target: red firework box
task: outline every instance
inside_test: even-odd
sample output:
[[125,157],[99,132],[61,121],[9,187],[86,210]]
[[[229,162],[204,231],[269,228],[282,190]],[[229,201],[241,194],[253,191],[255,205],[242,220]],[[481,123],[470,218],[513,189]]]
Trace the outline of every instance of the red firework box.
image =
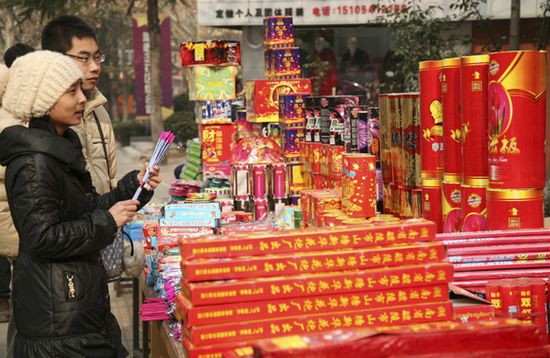
[[190,358],[226,358],[229,351],[240,352],[244,354],[248,353],[253,354],[252,342],[238,342],[222,344],[211,345],[201,346],[196,346],[191,343],[188,338],[182,336],[183,348],[186,354],[185,357]]
[[240,53],[240,43],[237,41],[211,40],[210,41],[186,42],[180,44],[180,54],[183,68],[184,67],[199,65],[210,65],[214,66],[227,65],[240,65],[241,58]]
[[525,261],[495,261],[483,263],[460,263],[454,265],[455,272],[477,271],[504,270],[534,269],[539,268],[544,268],[548,267],[550,263],[550,259],[537,259],[539,260]]
[[284,48],[268,49],[264,51],[265,63],[265,74],[267,79],[286,79],[299,78],[301,74],[301,67],[300,48],[296,47],[288,47]]
[[422,179],[422,214],[425,219],[433,221],[436,225],[436,229],[438,233],[442,232],[443,228],[442,209],[442,190],[441,186],[442,184],[441,180],[435,179]]
[[441,179],[443,171],[443,113],[441,101],[441,86],[439,80],[441,69],[441,61],[424,61],[419,64],[420,105],[421,127],[422,132],[421,149],[421,164],[422,178],[429,179]]
[[247,110],[248,114],[247,119],[250,122],[279,122],[279,97],[281,94],[296,93],[302,93],[307,94],[311,93],[311,84],[309,79],[290,79],[288,80],[263,80],[247,81],[245,86]]
[[[487,222],[487,207],[486,186],[473,186],[465,184],[461,185],[462,193],[461,204],[463,221],[462,222],[462,230],[467,232],[476,231],[483,231],[488,229]],[[487,184],[489,179],[484,179]]]
[[491,189],[523,189],[528,188],[539,189],[545,187],[545,154],[546,98],[546,51],[510,51],[490,54],[489,77],[489,88],[488,92],[489,104],[489,184]]
[[323,212],[327,210],[338,209],[342,208],[342,200],[341,193],[330,190],[326,190],[324,191],[311,194],[311,198],[309,201],[313,207],[311,212],[313,221],[311,223],[313,226],[320,227],[322,226],[322,218]]
[[[544,239],[550,236],[550,228],[546,228],[540,227],[541,228],[525,229],[495,230],[476,232],[449,233],[437,234],[436,239],[438,241],[443,241],[450,246],[456,239],[461,244],[457,246],[481,246],[485,244],[485,242],[491,242],[491,240],[506,240],[512,239],[513,241],[515,237],[521,237],[521,241],[528,237],[537,237],[533,240],[539,240],[542,242],[547,241]],[[494,243],[498,243],[501,241],[497,241]]]
[[304,93],[290,93],[288,94],[281,94],[279,97],[279,122],[286,124],[298,124],[303,127],[306,123],[306,102],[309,95]]
[[320,142],[320,115],[321,111],[320,104],[320,98],[310,96],[305,99],[305,118],[306,122],[305,133],[305,142]]
[[442,182],[442,208],[443,232],[457,232],[462,231],[462,221],[463,223],[462,214],[462,189],[460,180],[456,181],[460,177],[455,177],[444,173],[444,179]]
[[342,157],[342,170],[343,174],[342,179],[342,204],[343,210],[349,217],[372,217],[376,215],[376,158],[374,155],[358,153],[344,153]]
[[191,282],[231,279],[252,278],[321,273],[326,272],[385,267],[404,265],[413,265],[423,263],[435,263],[445,258],[445,246],[440,243],[422,243],[409,246],[359,249],[352,251],[342,251],[311,253],[299,253],[292,255],[277,255],[253,257],[243,257],[224,260],[216,259],[209,259],[198,261],[181,261],[181,267],[183,276],[186,281]]
[[457,177],[459,180],[455,183],[461,183],[462,169],[462,142],[461,138],[462,130],[462,120],[460,110],[460,95],[461,91],[460,82],[460,58],[449,58],[441,61],[441,96],[444,122],[443,123],[443,141],[444,145],[443,158],[443,168],[446,175]]
[[327,144],[320,144],[320,151],[319,155],[320,169],[319,173],[322,175],[327,176],[329,175],[329,170],[330,164],[329,162],[331,158],[330,156],[331,146]]
[[491,305],[486,304],[466,305],[465,306],[455,305],[455,301],[453,299],[453,314],[454,320],[463,323],[467,323],[477,321],[486,321],[495,319],[495,307]]
[[193,283],[181,280],[182,293],[196,306],[279,299],[317,295],[374,291],[386,289],[412,287],[451,282],[453,277],[453,265],[446,263],[436,263],[411,266],[400,266],[387,268],[363,270],[350,272],[335,272],[311,275],[285,276],[257,279],[256,278],[237,280],[202,282]]
[[[418,242],[432,242],[435,235],[435,227],[433,223],[422,219],[410,219],[376,225],[368,224],[351,227],[342,227],[302,230],[291,230],[280,232],[263,232],[239,234],[235,233],[228,236],[218,236],[215,240],[207,238],[180,239],[181,256],[188,260],[196,260],[200,259],[289,254],[299,252],[312,252],[324,250],[330,250],[357,249],[369,247],[399,244],[410,244]],[[308,203],[310,196],[302,194],[302,211],[305,222],[310,212]]]
[[488,160],[486,159],[488,155],[487,129],[488,123],[488,96],[489,80],[488,76],[489,68],[489,55],[475,55],[461,58],[460,74],[461,92],[460,90],[462,125],[462,163],[463,177],[466,185],[478,185],[465,182],[470,179],[475,180],[486,180],[488,177]]
[[381,151],[380,156],[382,167],[383,182],[388,183],[392,182],[392,174],[393,170],[391,164],[391,155],[390,151],[391,145],[391,126],[390,103],[389,94],[379,94],[380,123]]
[[474,263],[486,263],[491,266],[495,262],[503,263],[510,262],[524,262],[540,260],[544,260],[550,257],[550,251],[548,247],[540,251],[528,252],[524,252],[522,246],[518,245],[517,249],[518,250],[504,253],[494,253],[490,251],[488,252],[473,254],[466,254],[456,255],[455,253],[449,254],[448,261],[455,264]]
[[228,164],[231,159],[231,148],[235,134],[235,124],[222,124],[218,125],[199,125],[202,148],[202,162],[205,164]]
[[[491,246],[487,245],[482,246],[460,247],[448,247],[448,256],[479,255],[489,254],[494,255],[501,254],[504,258],[507,254],[516,253],[526,254],[534,252],[550,252],[550,243],[547,238],[547,242],[523,242],[522,239],[527,239],[530,237],[523,237],[519,239],[520,244],[517,244],[518,240],[514,241],[517,243],[497,244]],[[546,257],[544,256],[540,256],[539,259]]]
[[392,182],[397,185],[403,184],[404,178],[404,164],[402,138],[402,130],[403,128],[401,108],[401,102],[402,94],[393,93],[388,95],[389,104],[390,126],[390,133],[391,137],[390,148],[390,152],[392,172]]
[[535,228],[540,228],[544,226],[544,200],[543,189],[492,189],[487,189],[487,221],[489,230],[510,229]]
[[329,169],[328,174],[330,179],[337,182],[341,182],[342,174],[342,167],[344,150],[344,146],[330,146],[330,152]]
[[321,168],[320,158],[321,156],[321,143],[315,142],[309,145],[310,149],[309,152],[309,156],[310,160],[309,161],[311,164],[311,173],[314,174],[320,174]]
[[239,322],[246,321],[261,320],[267,317],[271,319],[333,312],[340,312],[380,308],[389,306],[410,305],[432,302],[448,301],[448,287],[444,284],[438,285],[422,286],[410,288],[398,288],[386,290],[343,294],[323,295],[313,297],[309,296],[293,298],[220,305],[202,306],[196,307],[180,293],[176,297],[177,304],[184,316],[184,323],[188,326],[200,326],[226,323],[230,320]]
[[402,163],[404,175],[404,184],[409,187],[421,187],[420,137],[420,124],[419,101],[419,93],[406,93],[401,96],[400,102],[402,125]]
[[452,305],[448,302],[440,302],[436,303],[428,303],[409,306],[386,307],[377,309],[354,311],[338,313],[329,313],[286,318],[230,323],[231,324],[191,327],[184,327],[183,331],[193,344],[198,346],[203,345],[232,342],[297,334],[303,334],[327,331],[339,328],[361,328],[408,324],[444,321],[452,319]]
[[271,16],[265,18],[263,22],[264,36],[264,45],[269,48],[284,47],[292,47],[294,43],[294,31],[292,17],[290,16]]

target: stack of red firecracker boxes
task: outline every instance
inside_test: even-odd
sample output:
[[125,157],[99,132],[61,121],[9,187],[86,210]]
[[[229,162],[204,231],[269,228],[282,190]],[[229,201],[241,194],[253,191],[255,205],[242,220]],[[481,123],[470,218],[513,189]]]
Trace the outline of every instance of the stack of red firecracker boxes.
[[453,316],[451,303],[448,298],[448,282],[452,280],[452,265],[444,262],[445,246],[434,241],[435,227],[433,223],[420,219],[390,223],[376,223],[334,228],[234,234],[182,240],[180,245],[183,277],[181,284],[182,289],[177,298],[177,315],[183,322],[183,344],[190,357],[204,356],[242,347],[260,339],[291,335],[300,335],[339,329],[404,325],[451,320]]

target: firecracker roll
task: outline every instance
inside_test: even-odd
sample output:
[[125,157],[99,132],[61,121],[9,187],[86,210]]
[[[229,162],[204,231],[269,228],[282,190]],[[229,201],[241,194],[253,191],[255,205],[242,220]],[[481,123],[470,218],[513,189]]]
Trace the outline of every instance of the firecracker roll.
[[489,230],[502,229],[540,228],[544,226],[543,201],[544,197],[542,189],[495,189],[489,188],[487,191],[487,220]]
[[287,183],[286,164],[273,164],[272,169],[272,178],[273,190],[272,188],[273,198],[280,200],[282,199],[286,199],[288,192],[287,187]]
[[437,179],[422,179],[422,214],[425,219],[433,221],[436,225],[436,229],[438,233],[443,231],[442,204],[442,181]]
[[444,124],[443,125],[443,141],[444,145],[443,158],[444,175],[451,175],[460,178],[455,183],[460,184],[462,173],[462,142],[461,138],[462,128],[462,120],[460,112],[460,58],[450,58],[442,60],[441,83],[441,96],[442,100]]
[[474,186],[462,184],[461,187],[462,191],[461,198],[461,204],[463,221],[462,224],[462,231],[472,232],[473,231],[484,231],[488,229],[487,220],[487,207],[486,186]]
[[343,210],[349,217],[361,217],[363,218],[376,216],[376,157],[370,154],[348,153],[344,153],[342,157],[343,161],[342,166],[342,204]]
[[253,164],[251,166],[252,176],[251,174],[253,193],[253,197],[256,199],[266,199],[268,193],[267,190],[267,181],[268,177],[267,170],[267,165],[263,164]]
[[546,51],[509,51],[490,54],[489,79],[489,182],[490,188],[511,189],[544,188],[545,182],[546,86]]
[[489,55],[476,55],[461,57],[460,77],[461,89],[460,93],[461,101],[461,119],[462,127],[461,131],[462,147],[462,171],[464,180],[464,184],[474,186],[480,185],[469,181],[484,180],[488,179],[488,149],[487,145],[488,111],[488,87]]
[[441,72],[441,61],[424,61],[419,63],[420,109],[422,137],[421,144],[421,162],[422,178],[431,179],[441,179],[443,171],[443,112],[441,100],[441,86],[439,81],[439,77]]

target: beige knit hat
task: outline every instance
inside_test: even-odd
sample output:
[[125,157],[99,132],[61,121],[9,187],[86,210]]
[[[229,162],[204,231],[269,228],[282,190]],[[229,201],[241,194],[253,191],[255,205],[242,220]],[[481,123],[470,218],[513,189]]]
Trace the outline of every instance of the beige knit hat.
[[71,58],[60,53],[49,51],[35,51],[16,59],[9,71],[9,77],[7,85],[2,101],[2,108],[11,113],[17,118],[25,120],[44,116],[67,90],[73,84],[78,80],[83,78],[83,73]]

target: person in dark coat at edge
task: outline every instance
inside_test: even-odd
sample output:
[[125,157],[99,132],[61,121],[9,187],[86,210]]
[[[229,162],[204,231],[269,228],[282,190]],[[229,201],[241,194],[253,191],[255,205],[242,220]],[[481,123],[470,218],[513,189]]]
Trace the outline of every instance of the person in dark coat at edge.
[[[92,185],[90,173],[86,171],[81,145],[77,134],[70,128],[81,121],[86,99],[82,90],[83,73],[70,57],[50,51],[37,51],[18,58],[12,65],[0,112],[0,165],[6,166],[5,185],[11,214],[20,239],[18,258],[14,266],[13,289],[14,318],[17,329],[14,357],[120,357],[128,354],[121,343],[118,323],[110,313],[110,302],[105,271],[98,251],[111,243],[118,229],[133,219],[137,209],[149,201],[160,181],[157,167],[151,171],[151,176],[138,200],[130,200],[144,177],[144,170],[129,172],[119,182],[114,190],[99,196]],[[28,121],[28,128],[20,124]]]

